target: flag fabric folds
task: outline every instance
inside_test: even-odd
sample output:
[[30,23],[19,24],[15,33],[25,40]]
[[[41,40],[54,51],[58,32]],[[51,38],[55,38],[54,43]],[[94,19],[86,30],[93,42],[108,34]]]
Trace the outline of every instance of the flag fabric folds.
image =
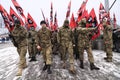
[[100,24],[104,18],[108,18],[108,14],[105,9],[102,3],[100,3],[99,12],[99,18]]
[[57,16],[57,12],[56,11],[54,18],[54,25],[53,29],[54,31],[57,30],[58,26]]
[[84,10],[88,1],[88,0],[85,1],[84,0],[80,7],[78,11],[78,16],[82,16],[82,12],[84,12]]
[[70,20],[70,28],[73,29],[77,26],[76,23],[73,12],[72,15],[72,16]]
[[3,7],[4,6],[0,5],[0,12],[2,16],[4,21],[5,27],[7,27],[7,28],[11,33],[12,29],[13,31],[14,25],[13,21],[11,17]]
[[98,31],[97,29],[91,39],[94,40],[98,37],[99,37],[100,33],[100,25],[98,25],[97,17],[96,16],[94,8],[92,8],[91,12],[89,14],[87,22],[88,22],[89,26],[86,27],[94,27],[92,28],[98,27]]
[[70,15],[71,5],[71,0],[68,5],[66,16],[66,18],[67,20]]
[[53,29],[53,5],[51,1],[51,6],[50,17],[50,28]]
[[23,12],[23,10],[21,6],[20,6],[16,0],[12,0],[12,2],[15,7],[17,11],[25,20],[26,22],[26,18]]
[[24,22],[23,21],[12,8],[11,6],[10,9],[10,16],[12,17],[13,21],[18,20],[16,19],[20,20],[22,27],[24,24]]
[[27,17],[27,21],[28,27],[27,25],[28,29],[32,26],[35,28],[37,27],[37,24],[36,23],[30,14],[28,13]]

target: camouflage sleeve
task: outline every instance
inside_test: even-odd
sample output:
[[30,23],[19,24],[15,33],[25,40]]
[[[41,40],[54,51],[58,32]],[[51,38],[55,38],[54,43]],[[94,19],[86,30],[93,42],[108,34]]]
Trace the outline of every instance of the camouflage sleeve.
[[82,33],[88,32],[96,30],[96,28],[78,28],[77,30]]
[[39,32],[41,31],[38,31],[36,37],[36,45],[40,45],[40,36]]
[[37,45],[37,32],[36,30],[36,35],[34,36],[35,38],[35,42]]
[[74,32],[71,30],[71,35],[72,43],[75,44]]
[[31,35],[29,31],[27,34],[27,38],[30,38]]
[[60,43],[61,41],[60,40],[61,30],[59,30],[59,32],[57,34],[57,42]]
[[79,22],[79,27],[83,26],[82,25],[82,21]]
[[112,31],[112,28],[109,24],[107,27],[107,30]]
[[19,33],[13,30],[11,33],[12,36],[15,37],[19,37]]
[[18,33],[21,38],[27,38],[27,30],[26,29],[22,27],[22,29],[20,33]]

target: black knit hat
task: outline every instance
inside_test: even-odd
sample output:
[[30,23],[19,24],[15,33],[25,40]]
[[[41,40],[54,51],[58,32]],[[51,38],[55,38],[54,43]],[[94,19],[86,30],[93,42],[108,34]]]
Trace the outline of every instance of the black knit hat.
[[46,23],[43,19],[40,23],[40,26],[42,24],[46,24]]

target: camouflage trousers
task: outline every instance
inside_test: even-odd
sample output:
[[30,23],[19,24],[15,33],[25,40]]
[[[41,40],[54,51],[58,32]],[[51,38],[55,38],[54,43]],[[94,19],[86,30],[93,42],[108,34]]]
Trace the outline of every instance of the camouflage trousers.
[[28,48],[29,56],[31,57],[35,57],[37,52],[37,49],[35,44],[28,44]]
[[42,48],[42,52],[44,60],[44,63],[45,61],[47,65],[51,65],[52,61],[51,52],[52,54],[52,47],[51,46],[47,46],[49,47]]
[[104,44],[104,49],[106,53],[107,58],[112,59],[113,54],[112,53],[112,48],[111,44]]
[[27,46],[22,46],[24,47],[17,47],[17,49],[19,56],[19,68],[25,68],[26,66],[26,56],[27,50]]
[[[61,59],[64,63],[65,61],[66,63],[67,57],[69,58],[69,63],[73,64],[74,62],[73,47],[73,46],[71,42],[69,43],[62,43],[61,46],[61,52],[60,50],[61,55]],[[68,53],[68,57],[67,54],[67,52]]]
[[79,53],[80,57],[79,55],[81,61],[82,60],[83,62],[84,58],[84,51],[85,49],[88,55],[88,59],[90,63],[94,63],[94,57],[93,56],[91,47],[86,48],[86,49],[82,47],[77,48],[79,49]]
[[52,50],[53,54],[57,54],[59,51],[59,49],[58,44],[53,44]]

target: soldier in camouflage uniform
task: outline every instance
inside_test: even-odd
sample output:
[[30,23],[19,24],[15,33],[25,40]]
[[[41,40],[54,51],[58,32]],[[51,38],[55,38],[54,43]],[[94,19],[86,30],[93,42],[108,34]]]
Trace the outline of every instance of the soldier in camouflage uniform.
[[58,43],[62,44],[61,45],[61,57],[63,62],[62,67],[65,68],[66,66],[66,64],[67,52],[69,57],[70,68],[69,70],[71,71],[69,72],[75,73],[74,65],[74,61],[73,50],[73,44],[71,43],[74,43],[74,39],[72,31],[69,27],[69,22],[70,21],[66,20],[65,19],[63,27],[60,28],[58,34]]
[[96,69],[94,70],[99,70],[99,68],[94,65],[94,60],[91,47],[91,39],[90,35],[92,35],[92,31],[93,32],[98,28],[86,28],[86,18],[83,18],[80,22],[78,28],[77,27],[78,39],[78,47],[80,58],[80,68],[84,69],[84,63],[83,65],[84,57],[84,50],[86,50],[88,55],[88,59],[90,63],[90,68],[91,70]]
[[53,46],[52,50],[53,54],[57,54],[58,52],[58,41],[57,43],[58,39],[57,41],[57,35],[58,31],[56,30],[52,32],[52,42]]
[[104,59],[108,62],[112,62],[112,55],[113,57],[112,50],[113,46],[112,35],[112,29],[111,25],[107,24],[111,22],[106,22],[108,21],[104,19],[103,22],[103,28],[104,26],[103,34],[104,48],[105,48],[106,56]]
[[74,33],[75,45],[73,48],[74,51],[75,59],[79,59],[79,55],[78,48],[78,37],[77,30],[77,26],[74,30]]
[[27,67],[26,63],[26,59],[25,56],[26,58],[27,48],[27,32],[25,28],[21,26],[20,21],[19,20],[15,20],[15,25],[14,29],[11,33],[10,35],[12,36],[12,41],[14,45],[17,49],[17,51],[19,55],[19,60],[20,58],[19,63],[19,67],[18,71],[17,76],[21,76],[22,74],[22,70]]
[[42,50],[42,52],[44,60],[45,66],[44,64],[43,71],[47,70],[48,74],[51,74],[52,72],[50,68],[51,68],[52,59],[51,56],[52,50],[51,37],[51,32],[48,28],[47,30],[46,22],[45,21],[41,21],[40,24],[42,27],[38,32],[37,35],[37,48]]
[[29,57],[31,58],[30,63],[32,61],[36,61],[36,52],[37,54],[36,50],[37,52],[36,44],[36,40],[37,30],[36,32],[34,26],[32,26],[31,25],[30,30],[28,33],[28,47]]

